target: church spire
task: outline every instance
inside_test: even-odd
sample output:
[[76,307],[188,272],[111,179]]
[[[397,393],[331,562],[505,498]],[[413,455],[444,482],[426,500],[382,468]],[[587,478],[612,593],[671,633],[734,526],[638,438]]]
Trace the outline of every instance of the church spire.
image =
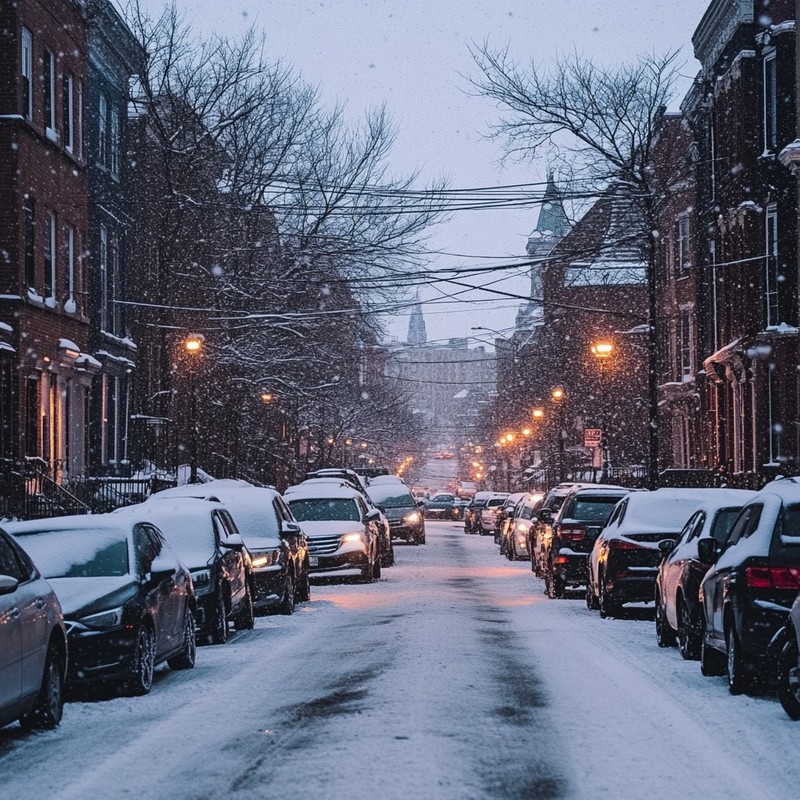
[[570,230],[570,225],[565,212],[560,194],[554,180],[553,172],[549,172],[545,191],[540,208],[538,220],[533,236],[552,238],[559,240],[565,236]]
[[421,345],[427,343],[427,333],[419,296],[419,291],[415,296],[415,303],[409,319],[409,323],[407,340],[407,344],[412,345]]

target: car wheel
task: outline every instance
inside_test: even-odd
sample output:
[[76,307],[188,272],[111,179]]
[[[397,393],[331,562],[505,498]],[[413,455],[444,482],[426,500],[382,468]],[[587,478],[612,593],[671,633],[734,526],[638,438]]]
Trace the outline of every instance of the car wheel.
[[254,627],[254,610],[252,593],[249,584],[246,588],[245,598],[242,600],[242,605],[234,620],[234,626],[236,630],[252,630]]
[[619,615],[621,609],[621,605],[614,595],[606,588],[605,583],[604,576],[600,576],[599,589],[599,608],[601,618],[615,617]]
[[516,560],[516,556],[515,547],[513,543],[513,540],[509,540],[505,548],[505,554],[508,560],[512,561]]
[[20,718],[20,725],[27,731],[52,729],[58,726],[62,718],[64,701],[64,683],[63,660],[57,647],[52,643],[47,651],[41,685],[34,707]]
[[214,616],[213,628],[211,634],[212,643],[217,644],[223,644],[227,642],[228,638],[228,624],[226,607],[223,592],[220,588],[218,595],[217,607]]
[[679,651],[684,659],[689,660],[697,660],[699,654],[700,644],[697,619],[691,613],[685,600],[681,597],[678,607],[678,625],[677,638]]
[[731,626],[728,631],[727,640],[727,651],[726,668],[728,687],[731,694],[738,695],[747,691],[752,686],[752,673],[748,670],[749,665],[743,652],[734,628]]
[[381,562],[379,557],[376,557],[374,561],[373,574],[375,580],[380,580],[382,567]]
[[285,615],[289,615],[293,614],[295,606],[295,583],[293,574],[290,566],[288,564],[285,572],[284,587],[283,594],[279,608],[279,613]]
[[388,551],[382,555],[381,560],[381,567],[392,567],[395,562],[395,558],[393,546],[394,545],[390,544]]
[[565,592],[566,588],[564,578],[550,565],[551,578],[552,596],[555,599],[563,599],[565,596]]
[[701,631],[700,660],[701,672],[704,676],[713,677],[720,676],[725,674],[726,664],[724,655],[707,644],[704,627],[701,620]]
[[676,638],[675,633],[669,625],[666,619],[665,613],[661,599],[660,594],[656,591],[655,602],[655,629],[657,642],[658,646],[663,648],[672,647],[676,644]]
[[183,648],[180,653],[167,661],[168,666],[173,670],[181,670],[190,669],[195,666],[196,656],[196,628],[194,616],[191,610],[187,608],[184,621],[183,638]]
[[297,591],[297,600],[301,602],[307,602],[311,600],[311,589],[308,563],[306,563],[303,572],[303,576],[300,581]]
[[586,596],[585,594],[586,605],[589,610],[597,610],[599,607],[598,601],[593,591],[590,578],[587,578],[586,589]]
[[778,686],[777,690],[778,698],[783,708],[789,717],[794,720],[800,720],[800,659],[795,632],[790,629],[789,634],[792,640],[782,649],[778,672]]
[[153,631],[148,625],[144,624],[138,629],[134,653],[130,668],[130,674],[126,684],[127,693],[133,696],[139,696],[147,694],[151,690],[155,663],[155,636]]
[[[361,582],[366,583],[372,583],[374,580],[374,561],[368,557],[361,571]],[[413,544],[417,544],[416,538]]]

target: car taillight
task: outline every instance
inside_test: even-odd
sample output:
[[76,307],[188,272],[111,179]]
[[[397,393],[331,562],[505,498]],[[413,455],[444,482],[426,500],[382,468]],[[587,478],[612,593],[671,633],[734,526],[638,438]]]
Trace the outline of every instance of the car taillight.
[[610,549],[628,550],[637,549],[641,549],[640,545],[629,540],[617,539],[609,539],[608,544]]
[[586,535],[586,528],[582,526],[560,526],[558,532],[558,536],[563,540],[570,541],[577,541],[583,539]]
[[746,569],[746,583],[749,588],[787,590],[800,591],[800,567],[772,566],[774,567],[766,567],[750,567]]

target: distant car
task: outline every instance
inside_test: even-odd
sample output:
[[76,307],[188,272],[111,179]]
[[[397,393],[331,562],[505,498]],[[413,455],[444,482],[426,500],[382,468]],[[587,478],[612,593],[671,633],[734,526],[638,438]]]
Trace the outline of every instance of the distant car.
[[222,502],[230,512],[241,535],[251,559],[251,573],[254,609],[258,613],[274,612],[293,614],[296,602],[310,601],[309,560],[307,537],[280,494],[274,489],[255,486],[245,481],[231,480],[215,480],[201,484],[191,484],[164,490],[151,496],[151,501],[180,497],[199,497]]
[[518,503],[526,496],[526,492],[516,492],[507,496],[501,505],[499,513],[495,519],[494,540],[496,544],[501,545],[501,532],[507,521],[511,519]]
[[392,539],[401,539],[414,545],[425,544],[425,525],[422,510],[423,506],[412,496],[408,488],[403,482],[371,482],[368,491],[371,502],[384,513],[388,521]]
[[699,560],[698,541],[711,537],[722,545],[743,504],[756,493],[750,491],[721,488],[716,495],[702,502],[687,520],[676,544],[666,538],[660,545],[664,554],[657,574],[655,594],[655,623],[657,643],[663,647],[677,643],[682,656],[687,659],[699,658],[701,638],[699,595],[700,584],[711,564]]
[[424,513],[427,518],[436,519],[450,519],[451,517],[455,501],[455,496],[451,493],[446,493],[440,492],[434,494],[425,502]]
[[465,533],[471,534],[478,533],[480,529],[480,515],[481,511],[488,500],[494,493],[490,491],[481,491],[475,493],[471,499],[464,512],[464,527]]
[[453,505],[451,513],[451,519],[459,521],[464,519],[465,511],[469,504],[469,499],[456,496]]
[[676,541],[688,518],[700,502],[712,498],[719,489],[659,489],[652,492],[631,492],[618,502],[595,542],[589,558],[589,571],[587,589],[587,605],[598,607],[602,617],[617,615],[625,602],[652,602],[655,595],[655,582],[662,555],[659,542],[666,539]]
[[322,577],[344,577],[358,575],[364,582],[371,582],[381,576],[379,526],[382,512],[369,504],[361,493],[344,487],[306,486],[300,484],[291,491],[287,491],[283,497],[308,536],[310,574]]
[[67,684],[102,682],[113,683],[133,696],[150,692],[155,666],[165,661],[173,669],[190,669],[195,663],[194,590],[189,572],[168,545],[162,533],[155,526],[117,513],[92,515],[69,516],[5,524],[5,528],[31,557],[56,592],[63,609],[68,633],[69,656]]
[[482,535],[493,535],[496,527],[498,518],[502,507],[509,493],[493,493],[493,495],[487,499],[480,512],[479,528],[478,532]]
[[531,558],[528,549],[529,533],[535,512],[543,497],[541,493],[528,493],[520,500],[514,510],[513,516],[507,520],[501,532],[500,551],[511,561]]
[[564,598],[567,588],[587,585],[588,557],[596,539],[615,506],[630,490],[622,487],[595,485],[578,485],[571,490],[562,503],[551,524],[544,533],[541,545],[541,551],[546,593],[552,598]]
[[699,595],[702,611],[701,669],[705,675],[726,674],[730,693],[738,694],[748,690],[757,679],[770,674],[768,650],[771,639],[785,623],[800,588],[800,484],[790,478],[768,484],[743,506],[724,542],[720,544],[714,539],[699,540],[698,547],[700,560],[713,564],[701,583]]
[[203,499],[180,497],[161,497],[156,495],[145,503],[118,509],[113,515],[133,515],[141,521],[153,523],[160,529],[169,545],[191,572],[195,593],[195,614],[199,635],[216,644],[223,644],[229,639],[229,624],[231,620],[237,630],[251,630],[254,626],[253,592],[250,568],[250,555],[244,546],[243,540],[227,507],[221,503]]
[[544,537],[551,535],[551,530],[553,519],[567,496],[577,484],[564,482],[557,485],[546,492],[533,517],[528,536],[528,549],[531,560],[531,570],[539,577],[544,577],[544,562],[543,549]]
[[52,729],[60,723],[64,705],[63,688],[67,666],[67,639],[61,607],[54,591],[25,552],[8,534],[0,530],[0,727],[18,719],[24,729]]

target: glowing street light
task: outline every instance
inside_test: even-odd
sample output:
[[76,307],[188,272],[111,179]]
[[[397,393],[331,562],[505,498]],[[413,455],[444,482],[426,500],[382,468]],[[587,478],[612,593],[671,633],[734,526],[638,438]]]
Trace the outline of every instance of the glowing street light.
[[554,401],[559,402],[565,398],[566,394],[564,387],[559,385],[551,389],[551,397]]
[[591,345],[591,351],[594,356],[599,359],[607,359],[611,357],[615,348],[613,343],[609,341],[600,341]]
[[201,334],[196,334],[188,334],[184,340],[184,347],[187,353],[193,355],[198,354],[202,351],[205,337]]
[[545,417],[545,412],[543,408],[538,407],[532,409],[531,414],[534,420],[540,421]]

